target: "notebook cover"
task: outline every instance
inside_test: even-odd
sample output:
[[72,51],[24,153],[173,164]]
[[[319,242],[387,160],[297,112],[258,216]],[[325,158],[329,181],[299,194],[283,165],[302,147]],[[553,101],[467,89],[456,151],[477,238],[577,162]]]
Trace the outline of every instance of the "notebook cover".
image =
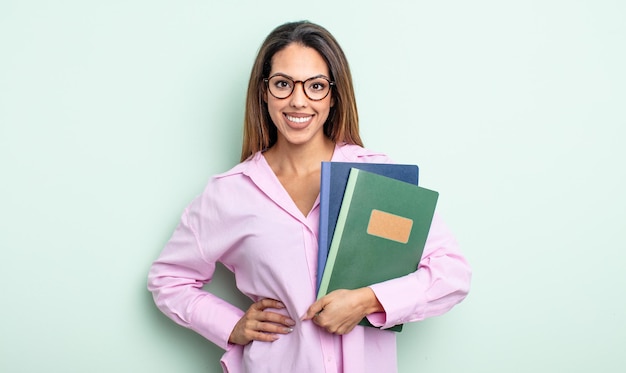
[[[406,275],[415,271],[421,258],[434,213],[438,197],[437,192],[394,179],[357,169],[352,169],[348,180],[318,293],[318,298],[336,289],[355,289]],[[360,324],[371,326],[366,318]]]
[[318,248],[318,260],[317,283],[316,289],[319,289],[323,271],[330,246],[330,242],[334,231],[341,203],[344,193],[347,181],[351,168],[356,168],[400,180],[417,185],[418,183],[419,169],[417,165],[401,164],[364,163],[348,162],[322,162],[321,171],[320,200],[320,208]]

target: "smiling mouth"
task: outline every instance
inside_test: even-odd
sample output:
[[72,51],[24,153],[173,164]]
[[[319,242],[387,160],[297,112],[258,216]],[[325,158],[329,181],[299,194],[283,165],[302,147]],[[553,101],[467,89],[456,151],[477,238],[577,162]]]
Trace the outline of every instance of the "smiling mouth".
[[304,123],[309,121],[312,117],[313,116],[296,117],[285,114],[286,118],[290,121],[296,123]]

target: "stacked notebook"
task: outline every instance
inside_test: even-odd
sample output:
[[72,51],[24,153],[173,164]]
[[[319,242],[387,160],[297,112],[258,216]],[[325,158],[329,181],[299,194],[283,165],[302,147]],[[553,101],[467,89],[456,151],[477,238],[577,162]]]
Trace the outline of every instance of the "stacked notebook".
[[[323,162],[321,174],[318,268],[318,298],[336,289],[356,289],[406,275],[415,271],[421,258],[432,220],[439,193],[418,186],[418,167],[413,165],[331,162]],[[360,324],[371,326],[366,317]],[[398,325],[390,330],[400,331],[403,325]]]

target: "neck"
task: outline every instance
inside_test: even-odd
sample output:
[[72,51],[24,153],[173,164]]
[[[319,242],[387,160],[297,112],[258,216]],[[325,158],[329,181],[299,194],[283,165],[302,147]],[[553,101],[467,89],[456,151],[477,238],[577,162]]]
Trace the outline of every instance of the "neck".
[[330,161],[334,152],[335,144],[329,139],[324,136],[324,141],[319,144],[310,144],[296,145],[279,141],[269,149],[264,154],[268,162],[277,174],[282,174],[286,173],[293,174],[305,174],[315,170],[319,170],[322,161]]

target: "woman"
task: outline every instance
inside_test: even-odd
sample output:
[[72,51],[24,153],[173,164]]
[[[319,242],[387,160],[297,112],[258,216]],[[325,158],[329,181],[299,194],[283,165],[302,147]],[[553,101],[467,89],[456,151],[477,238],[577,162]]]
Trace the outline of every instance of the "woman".
[[[419,269],[410,275],[359,289],[334,291],[316,301],[317,239],[319,212],[318,199],[321,161],[389,163],[387,156],[363,148],[358,130],[358,118],[351,77],[346,58],[333,36],[320,26],[307,22],[295,22],[279,26],[264,41],[252,70],[247,97],[241,163],[226,173],[214,176],[202,194],[185,209],[179,225],[158,259],[154,262],[149,275],[149,287],[159,308],[177,323],[192,329],[227,351],[221,361],[224,372],[392,372],[397,371],[395,333],[384,329],[403,323],[443,314],[464,298],[469,290],[470,270],[455,241],[438,216],[434,218]],[[202,286],[211,280],[217,262],[221,262],[234,273],[238,288],[255,302],[245,312],[203,290]],[[364,316],[378,329],[356,325]]]

